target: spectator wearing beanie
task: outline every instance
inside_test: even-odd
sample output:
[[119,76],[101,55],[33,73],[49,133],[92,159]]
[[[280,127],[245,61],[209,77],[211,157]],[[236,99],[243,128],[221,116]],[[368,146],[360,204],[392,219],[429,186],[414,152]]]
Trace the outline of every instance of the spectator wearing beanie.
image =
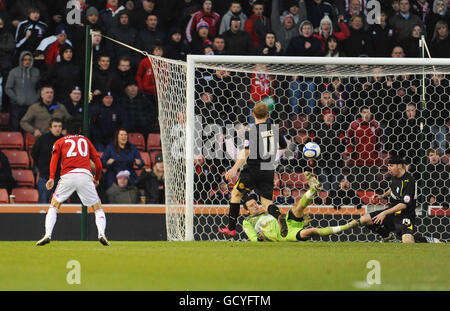
[[329,16],[324,16],[320,23],[319,30],[319,34],[314,34],[314,37],[318,38],[321,42],[322,53],[325,53],[327,40],[332,34],[334,36],[341,42],[347,39],[350,35],[350,31],[345,22],[341,21],[339,24],[340,31],[334,31],[333,25],[332,21]]
[[74,61],[80,66],[84,66],[85,59],[86,45],[85,38],[86,34],[86,30],[85,25],[89,25],[93,31],[104,30],[100,22],[99,17],[99,12],[95,7],[91,6],[85,10],[82,14],[82,24],[74,24],[68,25],[68,37],[71,41],[75,43],[73,47],[74,57]]
[[116,181],[106,190],[106,194],[108,201],[108,203],[113,204],[135,204],[139,202],[139,191],[137,187],[130,184],[130,173],[128,170],[124,170],[117,173],[116,177]]
[[190,54],[203,54],[203,48],[205,41],[210,41],[210,36],[209,29],[210,27],[208,23],[202,20],[197,24],[196,28],[196,32],[193,36],[192,39],[189,44],[189,48],[188,49]]
[[314,29],[318,28],[320,26],[320,22],[325,15],[329,15],[333,22],[334,23],[336,19],[334,7],[329,3],[325,1],[321,0],[309,0],[311,1],[306,1],[307,11],[307,16],[308,20],[312,23]]
[[91,111],[91,135],[94,145],[98,151],[103,152],[108,144],[112,143],[117,130],[125,125],[127,116],[125,112],[116,101],[111,91],[106,90],[101,97],[101,101],[93,105]]
[[68,45],[72,46],[71,41],[67,39],[67,29],[64,24],[60,24],[56,29],[55,35],[46,38],[38,45],[37,49],[45,52],[46,57],[46,61],[49,67],[52,67],[55,63],[60,61],[60,50],[63,45],[67,43]]
[[170,59],[179,60],[185,61],[188,53],[188,47],[185,43],[183,39],[183,31],[179,28],[174,27],[170,30],[167,44],[165,46],[165,52],[166,50],[165,57]]
[[47,82],[55,86],[55,99],[60,102],[64,101],[76,85],[81,85],[82,79],[82,73],[81,69],[78,65],[74,63],[73,58],[73,51],[71,45],[65,44],[61,46],[59,55],[60,61],[55,64],[50,70],[48,74]]
[[[138,34],[136,29],[130,25],[130,13],[126,10],[124,10],[119,13],[119,24],[108,31],[107,35],[112,38],[123,43],[131,46],[135,45],[136,39]],[[129,58],[138,57],[138,54],[130,49],[122,45],[113,42],[108,40],[107,46],[108,54],[111,55],[113,64],[117,64],[119,59],[124,56],[131,57]]]

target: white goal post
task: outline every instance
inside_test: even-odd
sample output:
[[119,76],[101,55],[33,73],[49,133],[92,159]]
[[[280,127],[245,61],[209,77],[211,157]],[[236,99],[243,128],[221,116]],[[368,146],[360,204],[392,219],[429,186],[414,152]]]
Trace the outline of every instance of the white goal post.
[[[427,89],[433,76],[450,75],[450,59],[386,58],[281,57],[263,56],[222,56],[188,55],[186,62],[173,61],[164,58],[149,56],[156,76],[158,96],[161,139],[165,165],[167,240],[206,240],[223,239],[216,234],[218,225],[226,225],[227,210],[222,210],[219,222],[207,218],[216,216],[210,215],[198,206],[207,206],[212,194],[218,192],[218,185],[212,186],[207,178],[196,182],[195,160],[199,135],[196,122],[197,106],[200,96],[211,92],[218,104],[233,103],[237,108],[231,112],[227,110],[211,113],[217,109],[210,109],[212,118],[222,119],[224,126],[223,116],[234,114],[229,123],[235,124],[248,119],[247,102],[254,103],[253,94],[249,89],[252,85],[252,74],[260,74],[267,78],[273,91],[270,96],[275,98],[274,109],[277,116],[275,121],[281,124],[288,118],[292,125],[298,115],[304,115],[312,127],[320,123],[312,111],[315,101],[321,100],[321,93],[328,92],[333,79],[338,79],[352,104],[356,112],[361,104],[374,106],[376,111],[374,115],[380,117],[384,133],[394,117],[386,116],[385,112],[376,110],[378,103],[371,95],[380,96],[384,106],[387,99],[392,97],[388,91],[372,88],[379,76],[388,81],[395,98],[399,97],[400,102],[407,95],[410,102],[419,100],[425,106]],[[292,83],[298,77],[313,82],[315,88],[312,97],[308,97],[308,86],[298,94]],[[406,95],[397,94],[388,77],[401,77],[409,77],[395,80],[405,91]],[[218,71],[226,71],[230,75],[224,83],[215,80]],[[302,191],[295,180],[285,179],[282,183],[292,185],[291,191]],[[291,141],[300,144],[301,136],[296,128],[287,128],[293,130],[297,136],[291,136]],[[195,193],[205,192],[206,199],[197,199]],[[287,170],[279,173],[280,177],[296,173]],[[360,89],[351,88],[351,82],[342,81],[356,81]],[[303,105],[300,109],[312,109],[308,111],[294,112],[297,106]],[[396,134],[392,133],[382,144],[383,147]],[[288,160],[298,157],[295,150]],[[421,119],[419,128],[423,129],[425,124]],[[202,191],[196,188],[198,183],[202,183]],[[425,138],[417,136],[418,142],[423,142]],[[332,172],[326,176],[335,180]],[[406,80],[410,81],[410,86],[405,87]],[[229,95],[243,93],[242,97]],[[282,107],[278,101],[286,100]],[[177,156],[173,155],[175,149],[179,151]],[[220,204],[212,203],[211,209]],[[201,228],[201,233],[197,232],[197,226]],[[400,115],[402,111],[392,111]],[[196,214],[203,218],[197,219]]]

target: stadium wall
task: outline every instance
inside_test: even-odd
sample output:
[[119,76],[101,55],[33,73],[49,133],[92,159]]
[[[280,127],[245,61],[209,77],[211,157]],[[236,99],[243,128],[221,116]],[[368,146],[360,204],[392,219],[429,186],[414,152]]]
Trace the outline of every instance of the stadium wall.
[[[165,215],[165,207],[156,205],[104,205],[104,209],[107,215],[107,227],[106,231],[108,238],[112,241],[167,241]],[[0,206],[0,241],[36,241],[43,235],[47,205],[4,204]],[[75,240],[80,240],[81,234],[81,223],[80,219],[81,205],[66,205],[61,208],[53,234],[53,238],[60,241]],[[227,214],[227,208],[216,209],[217,212],[205,214],[205,207],[197,207],[195,211],[194,222],[196,229],[195,240],[208,240],[212,230],[217,230],[218,226],[222,224]],[[311,225],[323,227],[341,224],[358,217],[365,210],[345,211],[338,211],[328,208],[319,207],[309,210],[313,214]],[[419,232],[430,235],[437,232],[443,240],[450,240],[450,217],[441,213],[436,213],[417,217],[416,222]],[[333,235],[321,239],[325,241],[378,241],[377,237],[366,229],[357,228],[346,234]],[[95,224],[95,217],[92,211],[88,211],[88,240],[97,240],[97,230]],[[246,239],[242,229],[238,225],[239,239]],[[241,224],[244,216],[240,216],[239,222]]]

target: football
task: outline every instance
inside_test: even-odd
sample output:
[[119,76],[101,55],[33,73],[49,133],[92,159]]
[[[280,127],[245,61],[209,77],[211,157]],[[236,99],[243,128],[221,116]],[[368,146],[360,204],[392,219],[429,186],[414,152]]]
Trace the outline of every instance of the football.
[[304,146],[303,151],[303,155],[307,158],[317,158],[320,154],[320,148],[318,144],[314,142],[309,142]]

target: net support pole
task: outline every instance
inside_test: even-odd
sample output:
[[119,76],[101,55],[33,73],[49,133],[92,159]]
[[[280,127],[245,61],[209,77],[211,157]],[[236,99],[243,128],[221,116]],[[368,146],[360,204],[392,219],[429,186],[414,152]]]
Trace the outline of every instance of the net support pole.
[[[426,160],[426,136],[424,131],[426,130],[425,122],[427,117],[426,106],[426,77],[425,70],[423,70],[421,82],[421,102],[420,107],[421,115],[419,140],[420,140],[420,148],[419,153],[420,161],[418,169],[418,173],[420,174],[420,178],[417,182],[419,187],[419,193],[417,193],[419,205],[421,205],[421,214],[428,209],[428,205],[425,199],[423,194],[424,184],[424,180],[423,176],[425,168]],[[425,36],[422,34],[419,43],[421,58],[424,59],[426,58],[426,45]]]
[[[90,81],[91,59],[91,55],[92,51],[91,46],[92,43],[91,38],[91,29],[90,25],[86,25],[85,41],[86,41],[85,67],[84,93],[83,116],[83,135],[89,138],[89,103]],[[81,216],[81,241],[87,241],[87,207],[84,205],[82,205]]]
[[185,179],[186,189],[185,200],[186,198],[185,207],[185,241],[194,241],[194,234],[193,230],[194,222],[193,223],[194,211],[193,205],[194,201],[194,144],[195,122],[194,123],[195,115],[194,111],[195,97],[195,61],[189,54],[187,57],[187,70],[186,77],[187,81],[186,90],[187,94],[186,95],[186,128],[185,135],[186,143],[185,154],[186,174]]

